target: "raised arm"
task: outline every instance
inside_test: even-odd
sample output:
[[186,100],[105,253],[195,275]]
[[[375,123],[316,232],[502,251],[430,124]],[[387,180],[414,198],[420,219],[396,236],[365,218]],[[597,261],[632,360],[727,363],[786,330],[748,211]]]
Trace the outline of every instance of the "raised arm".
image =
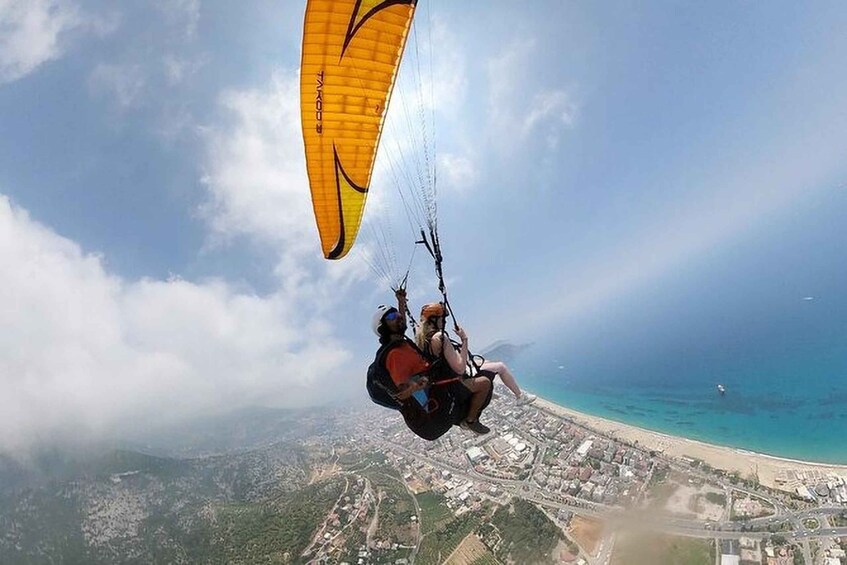
[[407,316],[407,300],[406,293],[405,289],[402,288],[395,291],[395,296],[397,300],[398,306],[398,311],[401,317],[405,320]]
[[[444,349],[444,356],[448,364],[455,374],[459,375],[464,374],[467,366],[468,352],[467,336],[463,330],[459,328],[456,333],[462,339],[461,344],[458,350],[448,341],[449,346]],[[431,349],[433,354],[440,356],[445,334],[442,332],[437,332],[431,339]]]

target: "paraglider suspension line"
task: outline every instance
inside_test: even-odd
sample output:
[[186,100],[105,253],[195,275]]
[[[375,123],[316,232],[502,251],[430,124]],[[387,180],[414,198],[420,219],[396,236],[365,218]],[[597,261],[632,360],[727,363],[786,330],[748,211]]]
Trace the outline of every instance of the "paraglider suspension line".
[[[423,245],[434,259],[439,291],[442,295],[442,302],[446,311],[453,319],[454,332],[458,330],[459,326],[449,301],[443,274],[443,258],[437,233],[431,226],[428,234],[421,228],[421,239],[414,243]],[[469,352],[468,361],[469,368],[473,369],[474,373],[479,371],[482,364],[485,360],[482,356],[474,355]],[[440,357],[442,361],[446,363],[445,348],[442,346]],[[461,345],[451,340],[455,346],[459,347]]]

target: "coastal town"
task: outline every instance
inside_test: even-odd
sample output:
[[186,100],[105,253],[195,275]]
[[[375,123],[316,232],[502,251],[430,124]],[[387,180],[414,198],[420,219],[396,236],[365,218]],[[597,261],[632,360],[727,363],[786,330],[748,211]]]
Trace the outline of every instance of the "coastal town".
[[[31,474],[5,460],[6,486],[0,492],[0,563],[67,561],[93,563],[148,562],[270,562],[361,565],[462,565],[525,564],[638,565],[674,564],[733,565],[847,565],[847,470],[693,443],[687,454],[667,453],[673,439],[644,429],[636,442],[625,438],[621,423],[584,423],[589,417],[541,399],[522,404],[501,389],[482,418],[492,431],[482,436],[456,427],[434,443],[418,439],[405,426],[399,413],[373,406],[327,411],[256,410],[229,421],[205,448],[201,436],[191,435],[171,446],[169,456],[112,449],[84,459],[50,459],[51,478]],[[757,476],[739,470],[769,464],[780,469]],[[715,465],[735,454],[736,465],[725,468]],[[723,459],[709,458],[713,450],[721,451]]]
[[[386,455],[388,461],[400,473],[410,494],[437,492],[445,497],[452,512],[458,516],[488,503],[506,505],[515,498],[532,502],[549,516],[572,544],[556,556],[558,562],[598,565],[628,563],[619,556],[631,553],[635,532],[650,532],[708,543],[717,565],[760,563],[771,565],[795,563],[834,565],[847,562],[847,474],[800,465],[795,469],[782,468],[770,485],[734,470],[720,469],[689,455],[668,455],[648,445],[621,439],[614,434],[589,427],[553,404],[540,399],[532,404],[519,404],[502,389],[484,414],[492,432],[481,437],[458,429],[431,443],[420,440],[407,431],[398,415],[382,410],[371,410],[357,420],[355,434]],[[361,547],[358,565],[372,563],[367,544]],[[330,529],[322,534],[330,540],[334,534]]]

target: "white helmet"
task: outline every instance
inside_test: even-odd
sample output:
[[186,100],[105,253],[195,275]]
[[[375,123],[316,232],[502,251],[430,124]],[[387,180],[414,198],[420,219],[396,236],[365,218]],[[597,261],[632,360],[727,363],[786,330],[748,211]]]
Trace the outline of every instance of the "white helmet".
[[380,325],[381,327],[383,321],[383,317],[389,312],[397,309],[392,306],[383,305],[379,305],[376,310],[373,316],[372,321],[372,329],[376,335],[381,337],[379,331]]

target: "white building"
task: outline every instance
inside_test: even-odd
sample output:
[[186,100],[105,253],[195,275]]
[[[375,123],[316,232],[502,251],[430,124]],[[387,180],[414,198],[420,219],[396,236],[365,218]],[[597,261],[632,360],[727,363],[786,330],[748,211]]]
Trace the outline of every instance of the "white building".
[[585,440],[580,446],[577,450],[577,452],[581,457],[585,457],[591,448],[593,444],[593,440]]

